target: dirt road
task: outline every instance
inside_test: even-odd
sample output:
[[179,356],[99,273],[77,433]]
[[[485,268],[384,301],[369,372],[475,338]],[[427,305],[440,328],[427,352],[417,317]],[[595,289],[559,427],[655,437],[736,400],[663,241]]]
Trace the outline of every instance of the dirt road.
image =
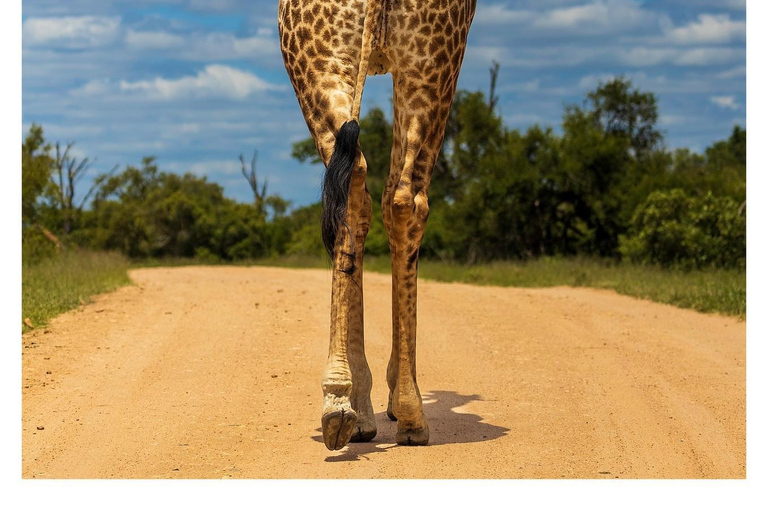
[[386,418],[387,389],[385,379],[391,331],[390,276],[366,273],[365,289],[367,354],[374,376],[373,400],[379,432],[374,442],[350,445],[341,452],[327,452],[320,435],[321,375],[327,351],[330,275],[326,271],[264,268],[190,267],[134,270],[130,275],[136,284],[97,298],[93,303],[55,319],[49,327],[23,336],[23,476],[27,478],[650,478],[745,478],[745,323],[734,319],[698,313],[600,291],[564,288],[518,289],[421,282],[419,291],[418,372],[431,432],[429,447],[402,447],[394,444],[396,426]]

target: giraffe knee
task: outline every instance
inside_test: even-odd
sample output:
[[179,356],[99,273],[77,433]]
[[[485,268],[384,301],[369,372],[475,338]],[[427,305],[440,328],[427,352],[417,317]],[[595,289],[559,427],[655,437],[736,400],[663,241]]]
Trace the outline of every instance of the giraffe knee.
[[398,190],[395,192],[392,203],[392,211],[394,219],[404,222],[416,221],[421,223],[425,223],[429,214],[429,205],[427,195],[423,190],[414,195],[409,189],[402,192]]
[[397,188],[389,203],[391,210],[391,218],[388,223],[395,238],[411,244],[419,245],[423,236],[429,212],[428,198],[426,192],[422,191],[413,194],[409,187]]
[[409,187],[398,186],[398,188],[393,195],[391,207],[394,224],[399,224],[406,222],[412,217],[415,211],[415,197]]

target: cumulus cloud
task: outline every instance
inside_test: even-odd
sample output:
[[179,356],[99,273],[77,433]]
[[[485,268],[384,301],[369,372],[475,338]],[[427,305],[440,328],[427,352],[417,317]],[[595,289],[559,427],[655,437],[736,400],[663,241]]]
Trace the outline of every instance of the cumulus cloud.
[[[106,163],[138,163],[143,155],[157,154],[163,169],[208,175],[226,187],[227,194],[249,201],[249,189],[239,173],[238,153],[260,149],[259,169],[285,177],[283,189],[271,178],[274,189],[301,204],[316,200],[322,166],[309,168],[290,158],[290,142],[308,137],[307,128],[284,72],[275,27],[277,1],[254,7],[254,0],[112,0],[25,0],[23,64],[24,87],[22,123],[41,122],[52,140],[77,140],[80,149]],[[487,91],[490,60],[502,63],[498,86],[499,108],[509,125],[522,129],[535,122],[556,127],[561,120],[563,103],[577,102],[600,81],[623,74],[642,90],[656,92],[669,147],[690,146],[701,149],[728,133],[734,123],[744,124],[745,88],[744,0],[481,0],[478,5],[459,85],[461,89]],[[390,112],[391,78],[374,76],[367,83],[362,113],[375,104]]]
[[648,11],[644,11],[637,0],[599,0],[588,4],[556,9],[547,12],[534,22],[534,27],[556,30],[578,30],[584,32],[609,32],[620,31],[635,27],[654,20],[656,16]]
[[551,2],[537,5],[538,9],[512,8],[504,4],[494,4],[479,6],[474,23],[478,25],[499,26],[516,26],[525,32],[542,36],[567,33],[583,35],[621,33],[643,26],[658,23],[658,15],[644,9],[638,0],[593,0],[579,5],[569,5],[573,2]]
[[613,66],[618,65],[634,68],[643,68],[666,65],[672,65],[680,67],[699,67],[729,64],[743,60],[745,52],[743,48],[717,47],[664,47],[652,45],[618,45],[552,46],[511,48],[503,46],[481,46],[469,47],[467,51],[467,61],[487,63],[494,59],[501,63],[502,67],[545,69],[579,66],[587,66],[596,64]]
[[280,53],[276,36],[272,35],[271,31],[260,30],[256,35],[245,37],[238,37],[229,33],[215,32],[192,37],[187,51],[183,53],[183,57],[194,60],[217,60],[239,58],[249,58],[268,57],[278,60]]
[[723,79],[740,78],[746,76],[746,66],[738,66],[733,68],[732,68],[722,72],[717,75],[717,78]]
[[282,88],[263,80],[250,72],[244,71],[224,65],[213,64],[207,66],[194,76],[186,76],[175,79],[167,79],[159,76],[152,80],[147,80],[132,82],[120,81],[120,91],[141,93],[154,98],[174,100],[178,99],[200,97],[216,97],[241,100],[250,96],[255,93]]
[[529,22],[535,18],[536,14],[534,11],[510,9],[505,5],[497,4],[491,4],[493,5],[479,6],[472,24],[478,25],[500,25],[519,24]]
[[704,66],[726,64],[742,57],[744,53],[742,49],[715,47],[685,49],[673,48],[647,47],[640,46],[627,49],[618,49],[619,60],[625,64],[637,67],[643,67],[667,64],[674,64],[678,66]]
[[106,79],[96,79],[88,82],[80,88],[70,91],[70,95],[78,97],[87,97],[105,95],[110,89],[110,82]]
[[736,10],[746,10],[746,0],[665,0],[669,3],[674,4],[682,4],[688,7],[699,7],[714,8]]
[[602,74],[591,74],[584,76],[579,80],[578,85],[578,89],[591,89],[595,88],[598,84],[608,82],[617,77],[615,76],[617,75],[606,73]]
[[211,32],[207,33],[189,32],[182,34],[164,31],[137,31],[133,29],[127,30],[125,38],[126,46],[137,51],[167,51],[175,59],[182,59],[192,61],[218,61],[247,58],[259,60],[271,60],[276,64],[280,64],[280,52],[276,36],[272,30],[267,28],[260,28],[251,36],[239,37],[234,34],[225,32]]
[[666,35],[667,40],[674,43],[683,45],[720,44],[744,40],[746,35],[746,22],[733,20],[727,15],[700,14],[697,20],[686,25],[669,29]]
[[44,45],[51,46],[59,46],[69,48],[88,48],[108,44],[115,40],[119,34],[121,21],[120,17],[82,16],[68,16],[64,17],[30,18],[24,21],[22,28],[22,40],[25,45],[40,46]]
[[733,110],[737,110],[740,108],[736,101],[735,96],[713,96],[709,99],[712,103],[722,108],[725,108]]

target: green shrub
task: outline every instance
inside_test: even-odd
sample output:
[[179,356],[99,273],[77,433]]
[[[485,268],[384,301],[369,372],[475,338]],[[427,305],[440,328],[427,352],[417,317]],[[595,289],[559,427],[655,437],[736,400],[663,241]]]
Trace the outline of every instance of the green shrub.
[[54,241],[47,237],[42,228],[38,226],[30,226],[22,230],[22,260],[26,263],[36,263],[45,260],[54,256],[60,250]]
[[746,268],[746,214],[732,198],[714,196],[711,191],[701,198],[689,196],[681,188],[668,191],[658,191],[651,193],[635,212],[627,235],[620,237],[620,251],[623,256],[635,262],[649,263],[686,268],[722,267]]

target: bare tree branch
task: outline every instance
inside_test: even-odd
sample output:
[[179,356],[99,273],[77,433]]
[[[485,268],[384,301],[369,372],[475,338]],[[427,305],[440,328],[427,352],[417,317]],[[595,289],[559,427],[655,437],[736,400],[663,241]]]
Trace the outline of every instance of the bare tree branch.
[[267,188],[267,179],[263,180],[260,186],[256,171],[256,166],[258,151],[254,150],[253,156],[251,160],[250,170],[247,169],[245,160],[242,154],[239,157],[241,164],[241,172],[248,182],[254,197],[254,204],[260,213],[266,213],[264,208]]
[[497,61],[494,60],[490,69],[490,89],[488,101],[489,103],[489,109],[492,113],[495,109],[499,99],[495,94],[496,86],[500,65]]
[[77,209],[80,213],[84,207],[90,197],[95,191],[99,186],[112,176],[113,176],[120,166],[117,163],[110,171],[97,177],[88,191],[83,198],[80,204]]

